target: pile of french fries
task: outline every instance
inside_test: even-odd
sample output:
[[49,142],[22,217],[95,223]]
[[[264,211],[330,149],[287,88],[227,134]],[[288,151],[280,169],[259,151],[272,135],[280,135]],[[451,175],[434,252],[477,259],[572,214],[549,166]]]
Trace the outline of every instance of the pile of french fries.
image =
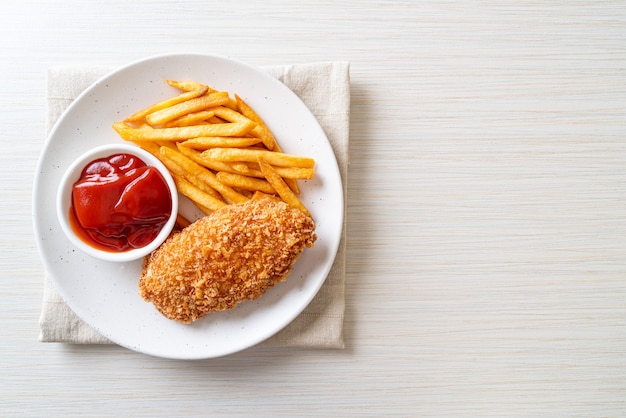
[[[297,181],[312,179],[315,172],[315,161],[311,158],[284,153],[269,128],[254,110],[238,96],[231,97],[228,92],[218,91],[204,84],[192,81],[164,80],[179,91],[177,95],[144,108],[124,120],[114,124],[113,128],[124,140],[131,141],[159,158],[172,174],[179,192],[190,199],[206,215],[226,205],[239,203],[262,196],[273,195],[310,216],[309,212],[298,196],[300,192]],[[178,220],[183,226],[189,222],[182,217]]]

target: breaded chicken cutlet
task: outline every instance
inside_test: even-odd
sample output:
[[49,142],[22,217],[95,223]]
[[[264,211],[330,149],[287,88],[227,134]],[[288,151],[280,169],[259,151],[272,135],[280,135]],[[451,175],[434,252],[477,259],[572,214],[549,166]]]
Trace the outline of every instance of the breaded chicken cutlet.
[[308,216],[277,199],[263,198],[236,205],[229,205],[193,223],[171,237],[147,258],[139,283],[140,294],[145,300],[153,303],[157,310],[170,319],[186,323],[194,321],[211,312],[231,309],[242,301],[257,299],[277,283],[285,280],[295,262],[305,248],[313,246],[316,239],[314,221]]

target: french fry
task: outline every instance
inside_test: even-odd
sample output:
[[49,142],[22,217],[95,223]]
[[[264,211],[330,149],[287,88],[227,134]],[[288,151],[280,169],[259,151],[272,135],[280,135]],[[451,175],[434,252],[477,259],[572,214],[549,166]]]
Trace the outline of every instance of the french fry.
[[275,194],[276,192],[269,182],[263,179],[225,172],[218,172],[216,175],[218,179],[223,183],[234,188],[251,191],[259,191],[268,194]]
[[177,228],[182,229],[190,225],[191,223],[191,221],[190,221],[180,214],[178,214],[176,219],[176,223],[175,224]]
[[141,148],[156,156],[158,159],[160,147],[156,142],[150,141],[131,141]]
[[160,160],[168,169],[171,173],[179,176],[185,179],[199,189],[219,200],[222,200],[220,193],[212,187],[210,185],[203,177],[197,175],[182,164],[174,158],[171,158],[172,153],[177,151],[166,151],[161,147],[157,156]]
[[156,144],[160,146],[158,147],[167,147],[175,150],[177,148],[174,142],[168,141],[155,141]]
[[227,122],[227,121],[220,118],[216,116],[210,117],[212,118],[207,119],[207,122],[214,124],[228,123]]
[[226,205],[226,203],[220,200],[216,199],[212,196],[204,192],[189,182],[179,175],[172,175],[178,191],[183,195],[187,197],[199,207],[206,215]]
[[309,180],[313,178],[315,173],[315,169],[311,168],[285,167],[273,167],[276,172],[289,184],[288,180]]
[[278,199],[275,195],[271,194],[272,195],[268,194],[258,191],[256,191],[250,199],[252,200],[256,200],[266,198],[274,199]]
[[131,141],[177,141],[206,136],[243,136],[249,132],[254,126],[254,122],[244,123],[234,123],[214,124],[198,125],[182,127],[166,128],[157,129],[146,126],[138,128],[134,128],[123,122],[117,122],[112,126],[123,139]]
[[250,132],[252,135],[261,139],[267,149],[272,150],[275,148],[276,141],[262,121],[256,114],[251,114],[251,116],[256,117],[261,123],[253,120],[238,110],[239,103],[235,103],[235,109],[222,106],[214,108],[215,115],[220,118],[232,122],[240,122],[251,121],[255,123],[255,127]]
[[260,159],[272,165],[286,167],[313,168],[315,164],[314,160],[310,158],[258,149],[221,148],[213,148],[202,152],[208,158],[228,162],[235,161],[254,162]]
[[[315,169],[311,168],[283,167],[273,166],[273,168],[288,184],[290,180],[309,180],[313,178],[315,173]],[[256,167],[244,166],[247,168],[243,169],[243,164],[230,163],[230,167],[235,170],[229,170],[224,167],[224,170],[218,170],[238,174],[243,174],[250,177],[263,178],[265,177],[257,165]],[[215,163],[219,163],[217,160]]]
[[285,178],[284,179],[284,180],[286,183],[295,194],[298,195],[300,194],[300,189],[296,180],[295,179]]
[[268,150],[276,150],[277,142],[270,130],[260,116],[242,99],[237,95],[235,95],[237,105],[237,109],[245,116],[249,119],[257,123],[257,128],[256,126],[252,133],[256,133]]
[[[298,184],[296,180],[291,178],[284,178],[285,181],[292,191],[296,194],[300,194],[300,190]],[[280,146],[277,142],[275,142],[273,150],[276,152],[282,153],[282,150]]]
[[214,92],[173,105],[156,111],[149,114],[145,117],[147,122],[153,126],[160,125],[187,114],[204,110],[227,103],[229,99],[228,93],[224,92]]
[[308,216],[311,216],[308,210],[298,197],[271,166],[266,161],[259,159],[258,161],[261,170],[264,174],[267,180],[282,199],[284,201],[291,206],[301,211]]
[[224,120],[231,122],[243,122],[252,121],[248,118],[242,114],[228,107],[220,106],[212,108],[216,116]]
[[138,121],[142,119],[147,115],[160,110],[165,109],[178,104],[186,101],[192,99],[199,97],[205,94],[208,90],[207,86],[194,89],[157,103],[147,107],[135,113],[125,120],[127,122],[133,122]]
[[182,142],[181,145],[187,147],[193,148],[197,150],[204,150],[219,147],[228,147],[243,148],[258,144],[261,140],[255,137],[198,137]]
[[169,127],[175,127],[190,126],[196,124],[201,123],[209,119],[214,116],[214,111],[201,111],[187,114],[179,117],[163,124],[162,127],[166,128]]
[[[309,180],[313,178],[315,173],[315,168],[285,167],[273,166],[273,169],[289,184],[289,180]],[[259,168],[258,163],[241,163],[228,163],[235,170],[221,170],[224,171],[243,174],[250,177],[265,178]]]
[[182,81],[172,80],[166,79],[165,82],[169,85],[182,91],[186,92],[203,88],[205,88],[209,91],[213,92],[215,90],[201,83],[195,81],[187,80]]
[[244,162],[233,162],[229,164],[235,172],[247,175],[249,174],[251,170],[249,166]]
[[237,173],[230,164],[220,161],[210,159],[203,156],[202,153],[196,150],[182,145],[182,143],[178,143],[178,150],[184,155],[193,161],[202,166],[215,171],[223,171]]
[[231,203],[241,203],[247,201],[247,198],[230,187],[219,181],[213,173],[185,156],[179,152],[170,149],[166,147],[162,147],[160,150],[161,154],[183,167],[188,173],[192,174],[210,186],[223,196],[225,200]]
[[[245,165],[242,163],[228,163],[208,158],[196,149],[189,148],[185,144],[189,141],[186,141],[178,144],[178,148],[181,153],[199,164],[205,167],[218,172],[227,172],[235,174],[242,174],[249,177],[264,178],[264,174],[259,169],[258,164],[252,165]],[[289,180],[309,180],[313,178],[315,173],[315,168],[281,167],[273,166],[273,169],[288,183]]]

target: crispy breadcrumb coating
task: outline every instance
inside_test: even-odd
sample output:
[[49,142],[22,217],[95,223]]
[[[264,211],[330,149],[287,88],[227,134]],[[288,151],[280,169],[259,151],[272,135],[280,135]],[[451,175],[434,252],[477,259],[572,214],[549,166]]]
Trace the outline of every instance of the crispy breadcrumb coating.
[[277,199],[263,198],[236,205],[229,205],[195,222],[172,236],[146,259],[139,284],[140,294],[145,300],[153,303],[157,310],[170,319],[186,323],[194,321],[211,312],[232,309],[241,301],[258,299],[269,289],[279,282],[284,281],[295,262],[305,247],[313,247],[316,238],[314,220]]

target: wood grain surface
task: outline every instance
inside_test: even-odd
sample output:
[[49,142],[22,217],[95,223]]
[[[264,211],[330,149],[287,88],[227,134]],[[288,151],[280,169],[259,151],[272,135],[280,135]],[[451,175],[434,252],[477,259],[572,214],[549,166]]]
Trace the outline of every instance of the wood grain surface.
[[[0,416],[509,416],[626,417],[626,1],[301,1],[230,2],[222,4],[193,1],[28,1],[12,2],[0,16],[0,78],[4,89],[0,97],[0,180],[2,184],[0,239]],[[31,192],[38,157],[45,140],[45,73],[50,66],[78,64],[118,66],[143,57],[172,52],[201,52],[231,56],[258,65],[335,60],[350,60],[352,86],[345,339],[345,350],[304,350],[256,348],[217,360],[186,362],[152,358],[114,346],[76,346],[37,343],[43,272],[32,228]]]

